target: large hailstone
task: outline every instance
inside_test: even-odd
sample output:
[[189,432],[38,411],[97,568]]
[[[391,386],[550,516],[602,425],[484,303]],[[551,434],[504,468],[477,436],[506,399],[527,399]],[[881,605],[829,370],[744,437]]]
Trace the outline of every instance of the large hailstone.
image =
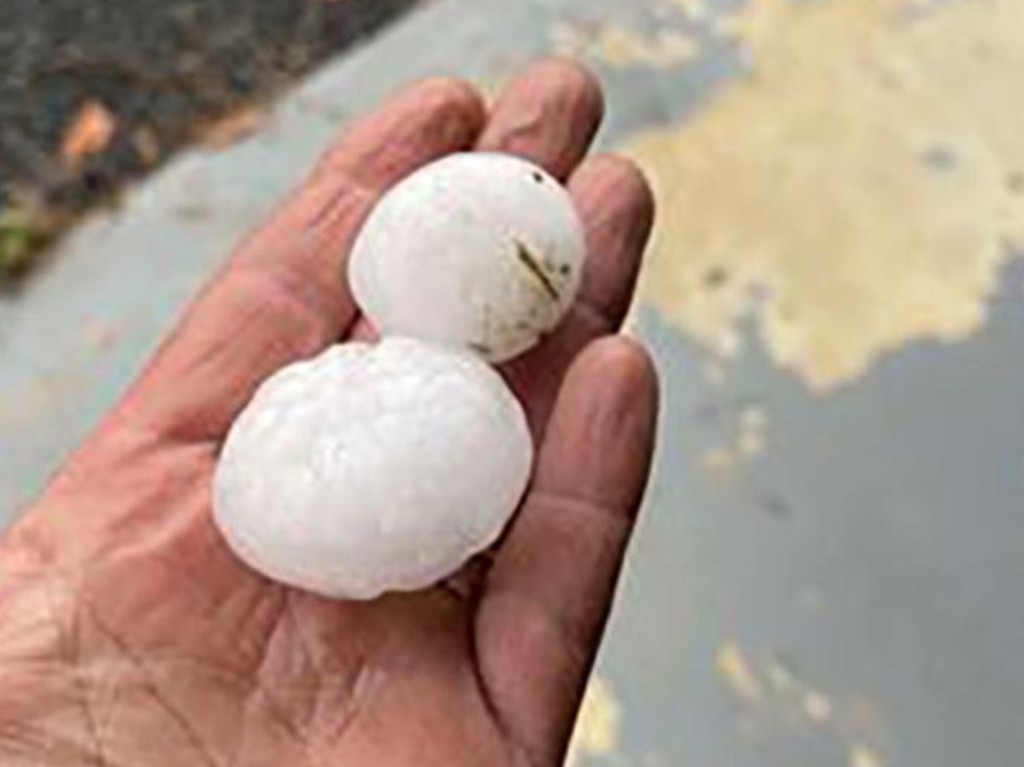
[[374,346],[354,343],[333,347],[315,359],[291,365],[268,379],[233,425],[215,473],[214,518],[232,549],[252,567],[277,580],[331,597],[370,599],[390,590],[413,590],[432,585],[495,541],[517,505],[530,475],[533,445],[522,408],[496,372],[470,352],[390,336]]
[[582,225],[567,191],[540,167],[509,155],[490,153],[455,154],[419,170],[388,192],[374,209],[355,243],[349,263],[349,279],[356,301],[383,334],[400,334],[473,349],[492,362],[500,362],[526,351],[556,326],[571,305],[580,285],[586,251]]

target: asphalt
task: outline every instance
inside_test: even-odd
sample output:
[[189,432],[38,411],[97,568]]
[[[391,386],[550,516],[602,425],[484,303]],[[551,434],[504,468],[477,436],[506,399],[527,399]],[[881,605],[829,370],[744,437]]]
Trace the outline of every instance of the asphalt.
[[[112,200],[126,184],[152,171],[183,146],[196,141],[226,116],[265,102],[320,63],[380,29],[415,4],[417,0],[264,0],[255,3],[230,0],[0,0],[0,276],[28,263],[27,255],[65,228],[79,213]],[[70,164],[61,155],[61,145],[85,106],[98,104],[111,116],[115,131],[104,148]]]

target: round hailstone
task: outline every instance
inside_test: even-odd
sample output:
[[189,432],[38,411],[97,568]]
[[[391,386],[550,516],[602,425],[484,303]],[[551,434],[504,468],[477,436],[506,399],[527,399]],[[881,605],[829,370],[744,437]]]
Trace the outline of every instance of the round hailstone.
[[586,252],[582,225],[566,190],[542,169],[519,158],[497,153],[468,153],[449,156],[414,173],[385,195],[370,215],[353,248],[349,268],[349,280],[357,303],[383,334],[393,333],[471,348],[492,362],[500,362],[528,350],[559,323],[575,298],[580,284]]
[[332,597],[371,599],[386,591],[421,589],[456,571],[468,558],[494,542],[517,506],[530,474],[533,448],[523,409],[496,372],[472,353],[392,336],[373,346],[354,343],[334,347],[314,359],[285,368],[266,381],[232,427],[216,471],[214,497],[214,519],[233,550],[251,566],[275,580]]

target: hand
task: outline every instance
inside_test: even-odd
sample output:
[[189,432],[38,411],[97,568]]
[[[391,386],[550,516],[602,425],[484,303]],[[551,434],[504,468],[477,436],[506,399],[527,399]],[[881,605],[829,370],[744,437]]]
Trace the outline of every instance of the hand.
[[[444,767],[554,767],[560,763],[604,624],[649,467],[656,405],[656,379],[646,354],[633,342],[613,335],[625,314],[654,211],[651,194],[638,171],[621,158],[582,159],[601,118],[601,93],[591,77],[570,64],[552,61],[537,65],[510,87],[488,116],[478,94],[462,82],[438,80],[418,84],[345,133],[308,181],[261,230],[255,231],[197,300],[132,389],[0,545],[0,759],[5,767],[78,765]],[[562,327],[536,351],[508,366],[507,375],[527,408],[541,450],[529,494],[499,549],[435,589],[362,603],[332,602],[268,581],[233,558],[210,521],[210,484],[220,441],[261,380],[282,366],[341,339],[371,336],[343,282],[343,260],[361,223],[381,192],[414,169],[448,153],[475,147],[525,154],[568,182],[588,229],[591,256],[581,298]]]

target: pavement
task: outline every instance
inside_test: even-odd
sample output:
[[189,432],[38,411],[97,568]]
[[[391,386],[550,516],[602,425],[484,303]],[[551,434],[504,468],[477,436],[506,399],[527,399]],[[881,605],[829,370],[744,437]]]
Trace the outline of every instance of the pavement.
[[[754,4],[684,0],[438,0],[415,11],[371,43],[327,64],[280,99],[261,133],[225,150],[188,150],[125,198],[122,208],[87,220],[18,294],[0,297],[0,506],[9,521],[116,398],[198,287],[223,262],[233,243],[300,179],[338,127],[406,80],[432,74],[462,75],[493,89],[523,62],[555,50],[588,60],[608,85],[610,114],[599,144],[629,151],[646,163],[663,202],[661,226],[633,324],[659,359],[666,399],[655,476],[574,752],[577,765],[761,767],[1016,766],[1024,749],[1024,595],[1024,407],[1024,302],[1013,206],[1019,139],[996,118],[1012,100],[981,97],[1007,80],[976,75],[958,91],[957,73],[1019,56],[1022,28],[986,14],[1018,14],[1010,1],[917,3],[895,22],[879,0],[768,0]],[[951,149],[923,153],[928,168],[898,168],[904,143],[937,136]],[[758,241],[737,240],[726,214],[739,210]],[[804,250],[832,254],[817,267],[799,259]],[[785,151],[790,164],[758,166]],[[706,270],[709,252],[728,267]],[[985,217],[998,207],[1000,228]],[[754,207],[748,195],[767,187]]]
[[116,202],[118,193],[134,180],[148,175],[183,146],[200,141],[216,142],[259,125],[261,106],[326,59],[362,41],[415,4],[417,0],[263,0],[257,3],[238,3],[231,0],[48,0],[44,2],[0,0],[0,289],[12,274],[27,267],[38,250],[31,241],[57,237],[82,212]]

